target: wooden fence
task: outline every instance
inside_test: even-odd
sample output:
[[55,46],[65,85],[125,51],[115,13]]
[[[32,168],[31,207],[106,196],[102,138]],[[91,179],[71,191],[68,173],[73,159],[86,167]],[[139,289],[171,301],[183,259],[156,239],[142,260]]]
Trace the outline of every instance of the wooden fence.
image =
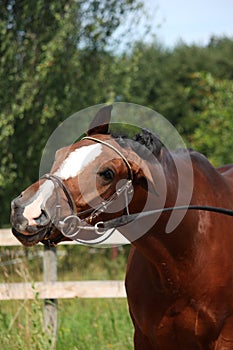
[[[50,248],[44,247],[43,262],[43,282],[27,283],[0,283],[0,300],[18,300],[33,299],[36,297],[40,299],[44,299],[44,319],[45,329],[48,329],[54,337],[54,345],[56,341],[57,323],[57,304],[56,300],[62,298],[122,298],[126,297],[125,287],[123,281],[75,281],[61,282],[57,281],[57,255],[56,248]],[[14,237],[9,229],[0,229],[0,246],[21,246],[21,243]],[[75,244],[72,242],[63,242],[62,244]]]

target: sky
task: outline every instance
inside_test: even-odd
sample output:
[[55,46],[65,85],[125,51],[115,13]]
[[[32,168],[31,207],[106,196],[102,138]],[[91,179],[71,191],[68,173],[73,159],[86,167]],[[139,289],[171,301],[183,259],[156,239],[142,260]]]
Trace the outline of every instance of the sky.
[[195,43],[199,45],[206,45],[208,42],[211,36],[227,36],[233,38],[233,0],[152,0],[143,0],[150,17],[150,22],[152,26],[153,30],[160,42],[166,45],[164,46],[172,47],[177,44],[180,39],[189,44]]

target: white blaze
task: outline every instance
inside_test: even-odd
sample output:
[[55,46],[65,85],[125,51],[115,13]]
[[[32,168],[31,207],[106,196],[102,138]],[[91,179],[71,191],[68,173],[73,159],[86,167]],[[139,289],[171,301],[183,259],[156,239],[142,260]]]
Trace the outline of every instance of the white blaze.
[[84,168],[97,158],[101,153],[102,149],[102,145],[100,144],[93,144],[95,145],[84,146],[80,148],[77,149],[71,153],[69,155],[63,162],[59,168],[55,173],[55,175],[59,176],[61,179],[66,180],[73,177],[77,176]]
[[54,184],[50,181],[47,180],[41,185],[35,195],[31,198],[31,202],[24,208],[23,216],[28,219],[28,224],[31,225],[35,225],[36,223],[34,219],[38,218],[41,214],[41,208],[43,208],[44,207],[46,202],[50,197],[53,193],[54,188]]
[[[55,175],[59,176],[63,181],[76,176],[97,157],[101,154],[102,148],[101,144],[92,144],[94,145],[84,146],[70,153],[68,157],[63,161],[59,168],[55,173]],[[52,181],[46,180],[39,188],[35,195],[31,199],[30,203],[24,208],[23,216],[27,218],[29,225],[36,225],[35,219],[41,215],[41,209],[43,209],[48,199],[52,196],[54,189],[54,185]]]

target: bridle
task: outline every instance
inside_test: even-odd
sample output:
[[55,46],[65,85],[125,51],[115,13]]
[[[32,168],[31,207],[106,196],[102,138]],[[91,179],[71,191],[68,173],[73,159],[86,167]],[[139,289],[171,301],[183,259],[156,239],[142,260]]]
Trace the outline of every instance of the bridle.
[[[82,230],[94,231],[98,235],[102,235],[107,230],[103,230],[104,222],[100,221],[93,225],[92,224],[98,217],[101,214],[105,212],[111,204],[117,200],[120,196],[124,196],[124,201],[125,205],[122,213],[129,216],[129,205],[133,192],[132,180],[133,182],[133,172],[129,162],[123,154],[114,146],[104,141],[91,137],[86,136],[81,139],[86,139],[100,143],[111,149],[120,156],[127,168],[128,172],[128,177],[124,184],[111,195],[108,199],[104,200],[94,208],[90,208],[78,213],[77,212],[73,197],[61,178],[57,175],[48,173],[42,176],[41,179],[46,179],[52,181],[54,185],[56,196],[55,214],[52,225],[59,229],[62,233],[53,241],[49,240],[49,237],[44,239],[43,243],[50,246],[55,246],[60,240],[62,236],[75,240],[80,243],[88,245],[88,241],[84,241],[78,238],[79,232]],[[61,206],[60,193],[59,189],[61,189],[65,195],[71,211],[71,214],[62,219],[61,218]],[[113,228],[112,232],[108,233],[110,237],[115,229]],[[99,239],[96,243],[102,243]],[[84,219],[79,218],[84,216]],[[92,244],[91,240],[89,243]]]
[[[169,212],[175,210],[198,210],[209,211],[219,213],[224,215],[233,216],[233,210],[213,206],[191,205],[186,205],[162,208],[139,213],[129,214],[129,203],[132,197],[133,191],[133,172],[129,162],[123,154],[116,148],[112,145],[102,140],[92,137],[86,136],[81,139],[87,139],[102,144],[111,149],[118,154],[126,166],[128,171],[128,177],[126,182],[112,195],[107,199],[102,201],[99,205],[94,208],[90,208],[84,211],[77,213],[75,204],[72,195],[61,178],[56,175],[48,173],[44,175],[41,179],[51,180],[54,184],[56,195],[56,210],[53,225],[60,230],[61,234],[56,239],[52,241],[46,238],[42,242],[49,246],[56,246],[64,236],[72,240],[74,240],[82,244],[90,245],[102,243],[110,237],[116,228],[123,226],[134,221],[135,220],[148,217],[160,213]],[[116,218],[106,221],[98,221],[93,226],[93,221],[97,219],[100,214],[104,213],[113,202],[122,195],[124,196],[125,204],[124,210],[122,215]],[[95,239],[94,242],[79,239],[79,233],[81,230],[94,231],[96,235],[103,236],[106,232],[110,230],[110,233],[102,239]],[[60,193],[59,188],[62,190],[66,197],[72,214],[67,216],[63,219],[61,219],[61,214]],[[84,219],[79,218],[84,216]]]
[[86,139],[89,140],[102,144],[111,149],[116,153],[118,154],[125,164],[128,170],[128,180],[133,180],[133,172],[130,164],[127,159],[117,148],[110,144],[102,140],[95,138],[87,136],[86,136],[82,138],[82,140]]

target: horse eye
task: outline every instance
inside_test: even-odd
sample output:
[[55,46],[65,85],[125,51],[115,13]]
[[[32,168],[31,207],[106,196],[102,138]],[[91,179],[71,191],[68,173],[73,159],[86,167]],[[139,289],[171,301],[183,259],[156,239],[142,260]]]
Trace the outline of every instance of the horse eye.
[[105,181],[106,180],[109,180],[107,181],[112,180],[113,180],[114,176],[114,172],[110,169],[108,168],[104,170],[99,172],[99,174],[98,172],[99,176],[103,177]]

